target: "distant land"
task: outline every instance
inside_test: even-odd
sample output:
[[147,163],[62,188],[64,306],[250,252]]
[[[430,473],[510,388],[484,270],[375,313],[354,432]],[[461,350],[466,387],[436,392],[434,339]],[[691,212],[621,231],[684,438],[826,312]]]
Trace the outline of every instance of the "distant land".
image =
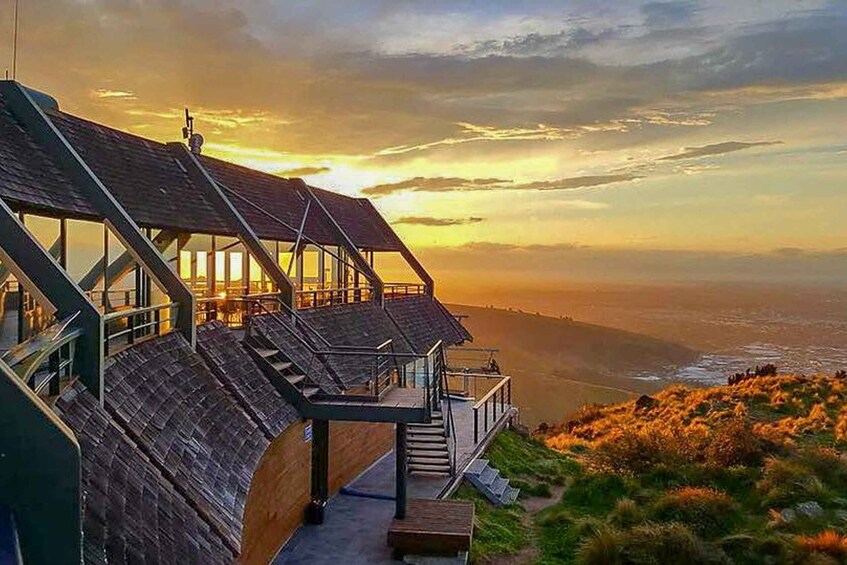
[[560,421],[587,403],[608,403],[625,401],[638,394],[653,392],[663,387],[667,381],[638,380],[638,376],[646,372],[653,374],[672,374],[676,369],[690,364],[699,358],[699,353],[691,348],[668,341],[631,332],[571,320],[509,310],[458,305],[448,305],[452,313],[468,317],[463,322],[475,337],[472,347],[492,347],[500,349],[497,358],[504,373],[514,377],[513,392],[514,400],[521,408],[521,422],[532,427],[542,422]]

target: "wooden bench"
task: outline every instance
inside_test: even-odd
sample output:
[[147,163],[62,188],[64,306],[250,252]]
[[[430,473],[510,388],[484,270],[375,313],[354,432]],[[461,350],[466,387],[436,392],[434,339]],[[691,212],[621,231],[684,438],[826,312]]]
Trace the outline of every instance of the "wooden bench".
[[423,555],[453,555],[470,550],[472,538],[475,511],[473,503],[468,501],[420,499],[410,499],[407,504],[406,518],[402,519],[394,519],[388,531],[388,543],[398,557],[408,554]]

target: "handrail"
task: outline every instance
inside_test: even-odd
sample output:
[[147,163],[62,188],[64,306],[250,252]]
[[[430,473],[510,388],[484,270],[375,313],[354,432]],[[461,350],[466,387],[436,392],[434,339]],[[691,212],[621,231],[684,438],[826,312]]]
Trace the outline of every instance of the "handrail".
[[500,381],[479,400],[474,405],[472,409],[474,416],[474,444],[478,443],[479,439],[479,409],[483,409],[484,430],[487,434],[489,426],[489,414],[488,409],[489,401],[492,401],[493,415],[495,422],[497,418],[497,393],[500,392],[500,401],[501,414],[505,413],[506,405],[511,406],[511,376],[502,376]]
[[[455,423],[452,410],[452,400],[446,370],[445,371],[441,377],[443,380],[444,398],[447,406],[447,416],[446,427],[447,435],[452,441],[447,445],[451,447],[450,452],[450,458],[451,476],[455,475],[456,471],[457,445],[457,440],[455,427]],[[444,350],[442,346],[441,355],[444,356]],[[446,364],[445,362],[444,367],[446,369]]]
[[[115,311],[104,316],[104,334],[103,338],[104,354],[108,356],[112,341],[127,336],[127,346],[133,345],[137,338],[145,338],[164,335],[163,328],[167,321],[169,328],[173,330],[180,306],[179,303],[171,302],[164,304],[132,309]],[[123,319],[127,321],[126,328],[113,332],[110,327],[111,323]],[[162,311],[168,311],[169,315],[163,320]],[[152,321],[148,318],[152,313]],[[138,318],[143,318],[139,324]]]
[[[52,394],[59,394],[60,382],[63,372],[69,377],[73,374],[73,363],[76,351],[75,343],[83,334],[83,329],[76,327],[70,327],[79,315],[79,312],[53,325],[26,341],[10,349],[1,358],[22,380],[32,390],[38,394],[49,386]],[[48,374],[39,382],[35,383],[35,377],[46,361],[49,365]]]

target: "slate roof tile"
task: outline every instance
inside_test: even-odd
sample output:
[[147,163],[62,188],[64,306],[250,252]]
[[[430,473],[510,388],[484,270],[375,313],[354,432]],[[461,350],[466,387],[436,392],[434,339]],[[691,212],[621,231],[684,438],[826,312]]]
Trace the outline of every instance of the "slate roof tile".
[[[136,438],[157,464],[186,494],[228,537],[236,546],[240,545],[242,520],[250,482],[261,457],[270,443],[256,425],[217,380],[179,333],[172,334],[139,344],[114,356],[114,364],[105,372],[106,406],[114,413],[131,437]],[[119,406],[111,391],[125,384],[130,392]],[[168,424],[163,428],[158,425],[160,410]]]
[[210,564],[234,563],[235,557],[219,536],[158,471],[156,467],[135,445],[89,392],[78,382],[67,390],[56,404],[56,413],[74,432],[80,444],[82,455],[83,521],[83,551],[85,563],[145,564],[163,563]]
[[440,340],[447,345],[456,345],[464,341],[473,339],[470,335],[436,298],[420,295],[392,299],[386,301],[386,310],[403,332],[418,353],[425,353]]

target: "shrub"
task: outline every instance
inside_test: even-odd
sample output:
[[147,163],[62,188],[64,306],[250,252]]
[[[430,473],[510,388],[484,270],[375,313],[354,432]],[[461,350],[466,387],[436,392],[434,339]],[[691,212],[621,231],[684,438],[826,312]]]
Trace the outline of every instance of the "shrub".
[[705,449],[704,456],[708,464],[719,467],[726,467],[738,465],[754,466],[760,464],[764,454],[763,443],[746,418],[734,417],[716,427]]
[[588,515],[604,514],[613,508],[618,499],[623,498],[628,495],[629,489],[625,480],[618,475],[602,473],[592,473],[577,478],[564,495],[563,500],[572,506],[578,508]]
[[651,426],[647,428],[628,427],[598,445],[595,452],[594,461],[600,467],[614,472],[630,474],[639,474],[648,472],[659,465],[673,468],[696,460],[700,451],[697,445],[698,436],[689,430],[682,432],[675,432],[659,426]]
[[815,535],[805,536],[799,536],[795,538],[796,543],[801,553],[808,554],[819,553],[839,559],[843,559],[847,558],[847,537],[843,536],[832,530],[826,530]]
[[613,525],[625,528],[629,528],[643,522],[644,520],[644,512],[634,500],[628,498],[618,499],[613,510],[609,515],[608,519]]
[[614,528],[599,528],[583,540],[578,549],[577,554],[577,563],[585,565],[610,565],[622,563],[622,554],[626,541],[626,534]]
[[656,519],[666,522],[680,522],[691,527],[701,535],[711,538],[731,532],[740,520],[740,509],[733,499],[725,493],[711,488],[695,487],[684,487],[667,493],[656,502],[653,508],[653,515]]

